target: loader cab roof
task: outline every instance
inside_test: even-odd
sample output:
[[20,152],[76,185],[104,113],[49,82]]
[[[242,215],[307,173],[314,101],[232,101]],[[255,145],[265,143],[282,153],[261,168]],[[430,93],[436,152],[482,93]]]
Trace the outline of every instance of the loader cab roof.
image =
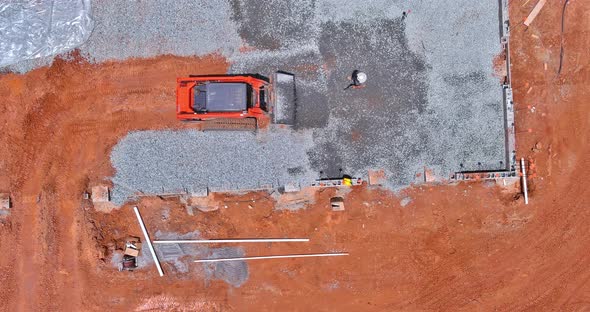
[[197,113],[216,112],[235,112],[246,111],[250,105],[251,107],[250,100],[251,87],[246,83],[241,83],[208,82],[195,85],[193,88],[194,99],[193,104],[193,108]]

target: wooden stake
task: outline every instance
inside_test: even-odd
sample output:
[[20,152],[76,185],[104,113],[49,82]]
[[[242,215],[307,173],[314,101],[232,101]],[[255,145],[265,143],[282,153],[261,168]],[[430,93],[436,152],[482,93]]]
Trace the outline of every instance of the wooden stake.
[[525,25],[528,27],[533,21],[539,13],[541,9],[542,9],[546,2],[546,0],[539,0],[539,1],[533,9],[527,18],[524,22],[524,26]]

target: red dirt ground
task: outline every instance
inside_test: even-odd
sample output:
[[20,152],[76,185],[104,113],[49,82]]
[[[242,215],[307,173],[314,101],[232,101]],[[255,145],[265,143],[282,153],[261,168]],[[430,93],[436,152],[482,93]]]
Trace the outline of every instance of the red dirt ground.
[[[3,100],[0,145],[0,191],[11,191],[14,202],[11,216],[0,221],[0,299],[2,311],[192,311],[196,310],[319,311],[531,311],[550,310],[571,311],[590,310],[590,235],[586,227],[590,222],[589,162],[590,100],[590,2],[571,0],[567,12],[563,74],[556,75],[559,59],[561,1],[548,2],[528,30],[519,21],[525,20],[535,1],[511,1],[512,32],[511,37],[513,86],[517,111],[517,129],[533,129],[517,133],[518,156],[532,160],[531,201],[527,207],[511,193],[486,184],[434,185],[412,186],[398,195],[365,186],[353,189],[345,198],[346,212],[333,212],[327,207],[334,190],[317,192],[315,203],[303,211],[273,211],[273,202],[259,194],[215,198],[226,208],[189,217],[176,200],[146,199],[139,203],[148,228],[184,233],[200,229],[204,237],[240,237],[279,236],[312,238],[309,244],[246,246],[247,255],[300,252],[349,251],[349,257],[261,261],[249,263],[249,279],[238,289],[222,282],[191,278],[178,273],[169,264],[164,264],[167,275],[160,279],[154,268],[119,273],[110,263],[109,255],[127,234],[141,234],[129,206],[107,214],[98,212],[82,201],[82,192],[91,184],[100,182],[113,173],[108,157],[111,147],[130,130],[181,127],[174,117],[174,85],[176,75],[225,72],[228,65],[221,57],[193,58],[168,57],[91,65],[75,55],[71,61],[58,60],[50,67],[38,69],[24,75],[10,74],[0,75],[0,96]],[[165,206],[171,211],[166,222],[160,215]],[[399,201],[405,197],[413,199],[403,207]],[[203,267],[194,264],[190,271],[201,272]]]

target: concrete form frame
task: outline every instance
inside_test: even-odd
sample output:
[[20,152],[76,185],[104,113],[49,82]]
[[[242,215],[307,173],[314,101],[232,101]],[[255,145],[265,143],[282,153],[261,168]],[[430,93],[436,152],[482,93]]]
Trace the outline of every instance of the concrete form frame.
[[514,105],[511,81],[510,40],[510,27],[508,7],[508,0],[499,0],[500,41],[504,51],[506,67],[506,76],[504,82],[502,83],[503,97],[504,127],[505,131],[505,166],[504,170],[494,171],[466,171],[456,172],[451,179],[458,181],[475,180],[482,180],[502,178],[517,177],[518,164],[516,157],[515,130]]
[[[512,86],[511,85],[510,36],[510,27],[508,5],[508,0],[498,0],[499,4],[499,24],[500,42],[504,51],[506,67],[506,76],[502,84],[505,142],[505,159],[503,162],[505,168],[501,170],[463,171],[456,172],[451,176],[451,181],[490,180],[501,178],[514,178],[518,176],[518,164],[516,156],[514,107]],[[205,189],[199,189],[197,191],[181,188],[177,190],[169,191],[162,190],[162,192],[157,194],[139,192],[141,193],[134,195],[135,199],[144,196],[152,196],[173,197],[177,196],[190,195],[202,197],[206,196],[210,193],[228,193],[250,191],[272,191],[281,187],[281,183],[277,180],[278,184],[273,183],[261,184],[257,187],[249,189],[242,189],[238,190],[227,186],[209,186]],[[323,181],[319,180],[314,183],[310,186],[325,186],[319,184]],[[368,177],[361,177],[364,181]]]

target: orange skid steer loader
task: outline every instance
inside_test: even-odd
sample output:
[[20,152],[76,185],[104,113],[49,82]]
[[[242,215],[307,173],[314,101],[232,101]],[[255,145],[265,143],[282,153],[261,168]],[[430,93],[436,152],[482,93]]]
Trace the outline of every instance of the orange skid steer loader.
[[290,125],[295,124],[295,117],[296,99],[294,77],[292,74],[284,72],[276,72],[271,80],[264,76],[257,74],[225,75],[192,75],[188,77],[177,79],[176,95],[177,117],[181,121],[202,123],[202,130],[252,130],[265,127],[271,123]]

